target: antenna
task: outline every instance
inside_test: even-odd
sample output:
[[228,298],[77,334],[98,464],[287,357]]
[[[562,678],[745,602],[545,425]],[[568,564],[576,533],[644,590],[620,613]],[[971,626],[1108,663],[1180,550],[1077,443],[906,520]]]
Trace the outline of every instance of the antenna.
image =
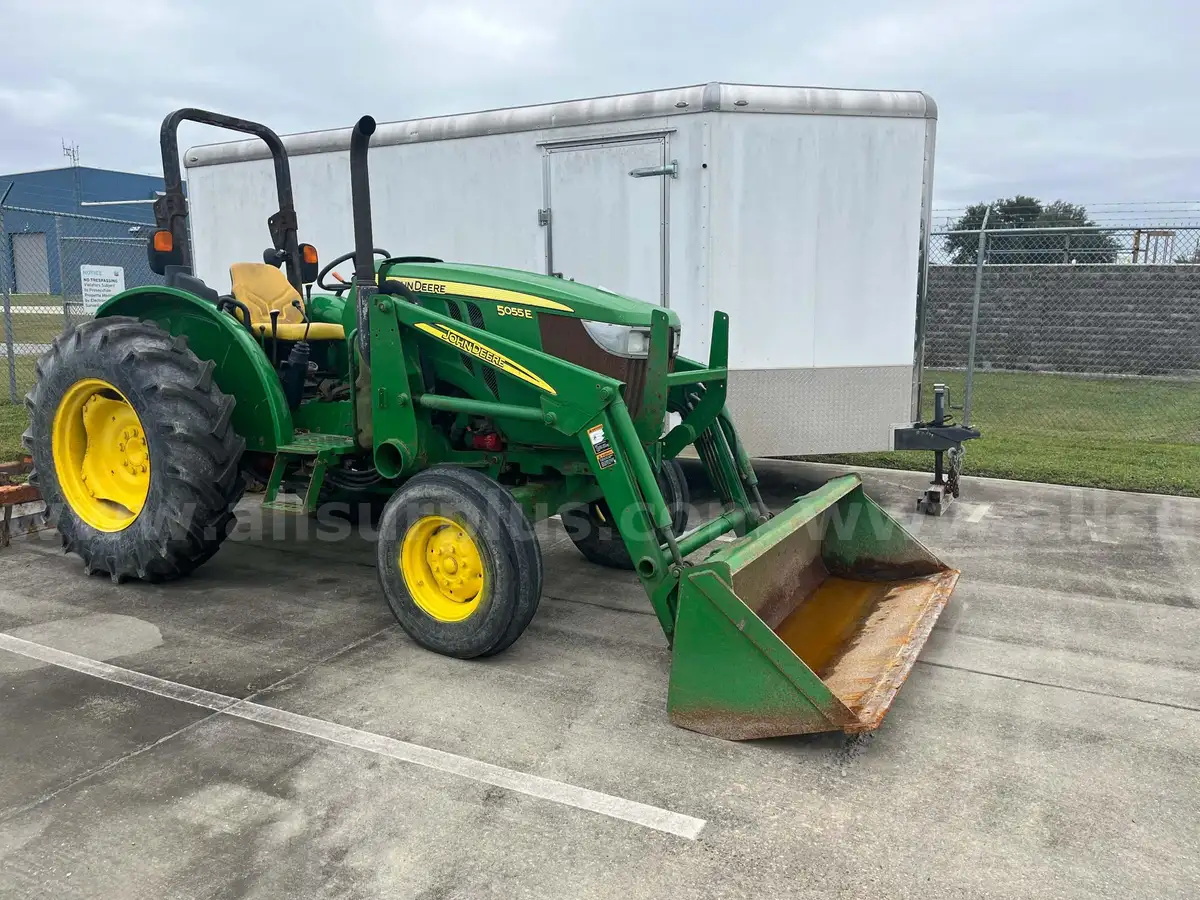
[[62,151],[65,158],[70,159],[73,176],[74,199],[77,207],[82,203],[82,194],[81,173],[79,167],[80,150],[78,144],[74,143],[68,144],[65,139],[62,139]]

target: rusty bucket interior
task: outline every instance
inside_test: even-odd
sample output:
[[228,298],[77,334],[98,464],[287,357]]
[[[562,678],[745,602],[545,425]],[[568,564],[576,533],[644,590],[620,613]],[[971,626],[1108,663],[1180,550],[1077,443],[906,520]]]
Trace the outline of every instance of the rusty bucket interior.
[[833,730],[860,732],[878,727],[950,596],[960,573],[944,564],[865,494],[857,476],[845,476],[822,486],[746,536],[718,550],[683,575],[675,633],[669,703],[672,721],[684,727],[733,740]]

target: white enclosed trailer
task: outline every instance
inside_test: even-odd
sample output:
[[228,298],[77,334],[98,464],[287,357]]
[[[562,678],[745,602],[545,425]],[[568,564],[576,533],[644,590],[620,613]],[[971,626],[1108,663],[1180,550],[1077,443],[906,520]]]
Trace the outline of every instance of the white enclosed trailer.
[[[371,179],[376,243],[394,253],[547,272],[671,307],[682,317],[684,354],[704,361],[713,310],[731,316],[729,406],[750,454],[766,456],[893,449],[896,429],[917,418],[923,326],[922,307],[936,124],[936,105],[925,93],[712,84],[382,124],[372,140]],[[186,152],[196,274],[219,288],[231,263],[253,258],[263,242],[264,220],[276,207],[273,166],[261,141],[198,146]],[[352,248],[347,128],[287,136],[301,237],[329,258]]]

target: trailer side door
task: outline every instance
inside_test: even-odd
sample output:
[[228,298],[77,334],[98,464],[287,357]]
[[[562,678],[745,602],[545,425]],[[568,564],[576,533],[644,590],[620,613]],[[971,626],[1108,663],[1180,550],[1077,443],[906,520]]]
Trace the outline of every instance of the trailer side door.
[[650,302],[667,305],[667,203],[670,178],[655,172],[666,167],[666,136],[660,135],[636,140],[602,140],[545,147],[544,166],[545,191],[546,271],[553,275],[593,285]]

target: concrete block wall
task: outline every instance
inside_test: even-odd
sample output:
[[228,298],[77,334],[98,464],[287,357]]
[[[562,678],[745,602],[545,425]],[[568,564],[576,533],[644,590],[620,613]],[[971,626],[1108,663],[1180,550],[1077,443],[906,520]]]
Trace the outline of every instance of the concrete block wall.
[[[976,358],[978,368],[1133,375],[1200,375],[1200,265],[995,265],[984,268]],[[967,360],[975,271],[973,266],[931,266],[929,270],[926,365],[935,368],[965,367]]]

